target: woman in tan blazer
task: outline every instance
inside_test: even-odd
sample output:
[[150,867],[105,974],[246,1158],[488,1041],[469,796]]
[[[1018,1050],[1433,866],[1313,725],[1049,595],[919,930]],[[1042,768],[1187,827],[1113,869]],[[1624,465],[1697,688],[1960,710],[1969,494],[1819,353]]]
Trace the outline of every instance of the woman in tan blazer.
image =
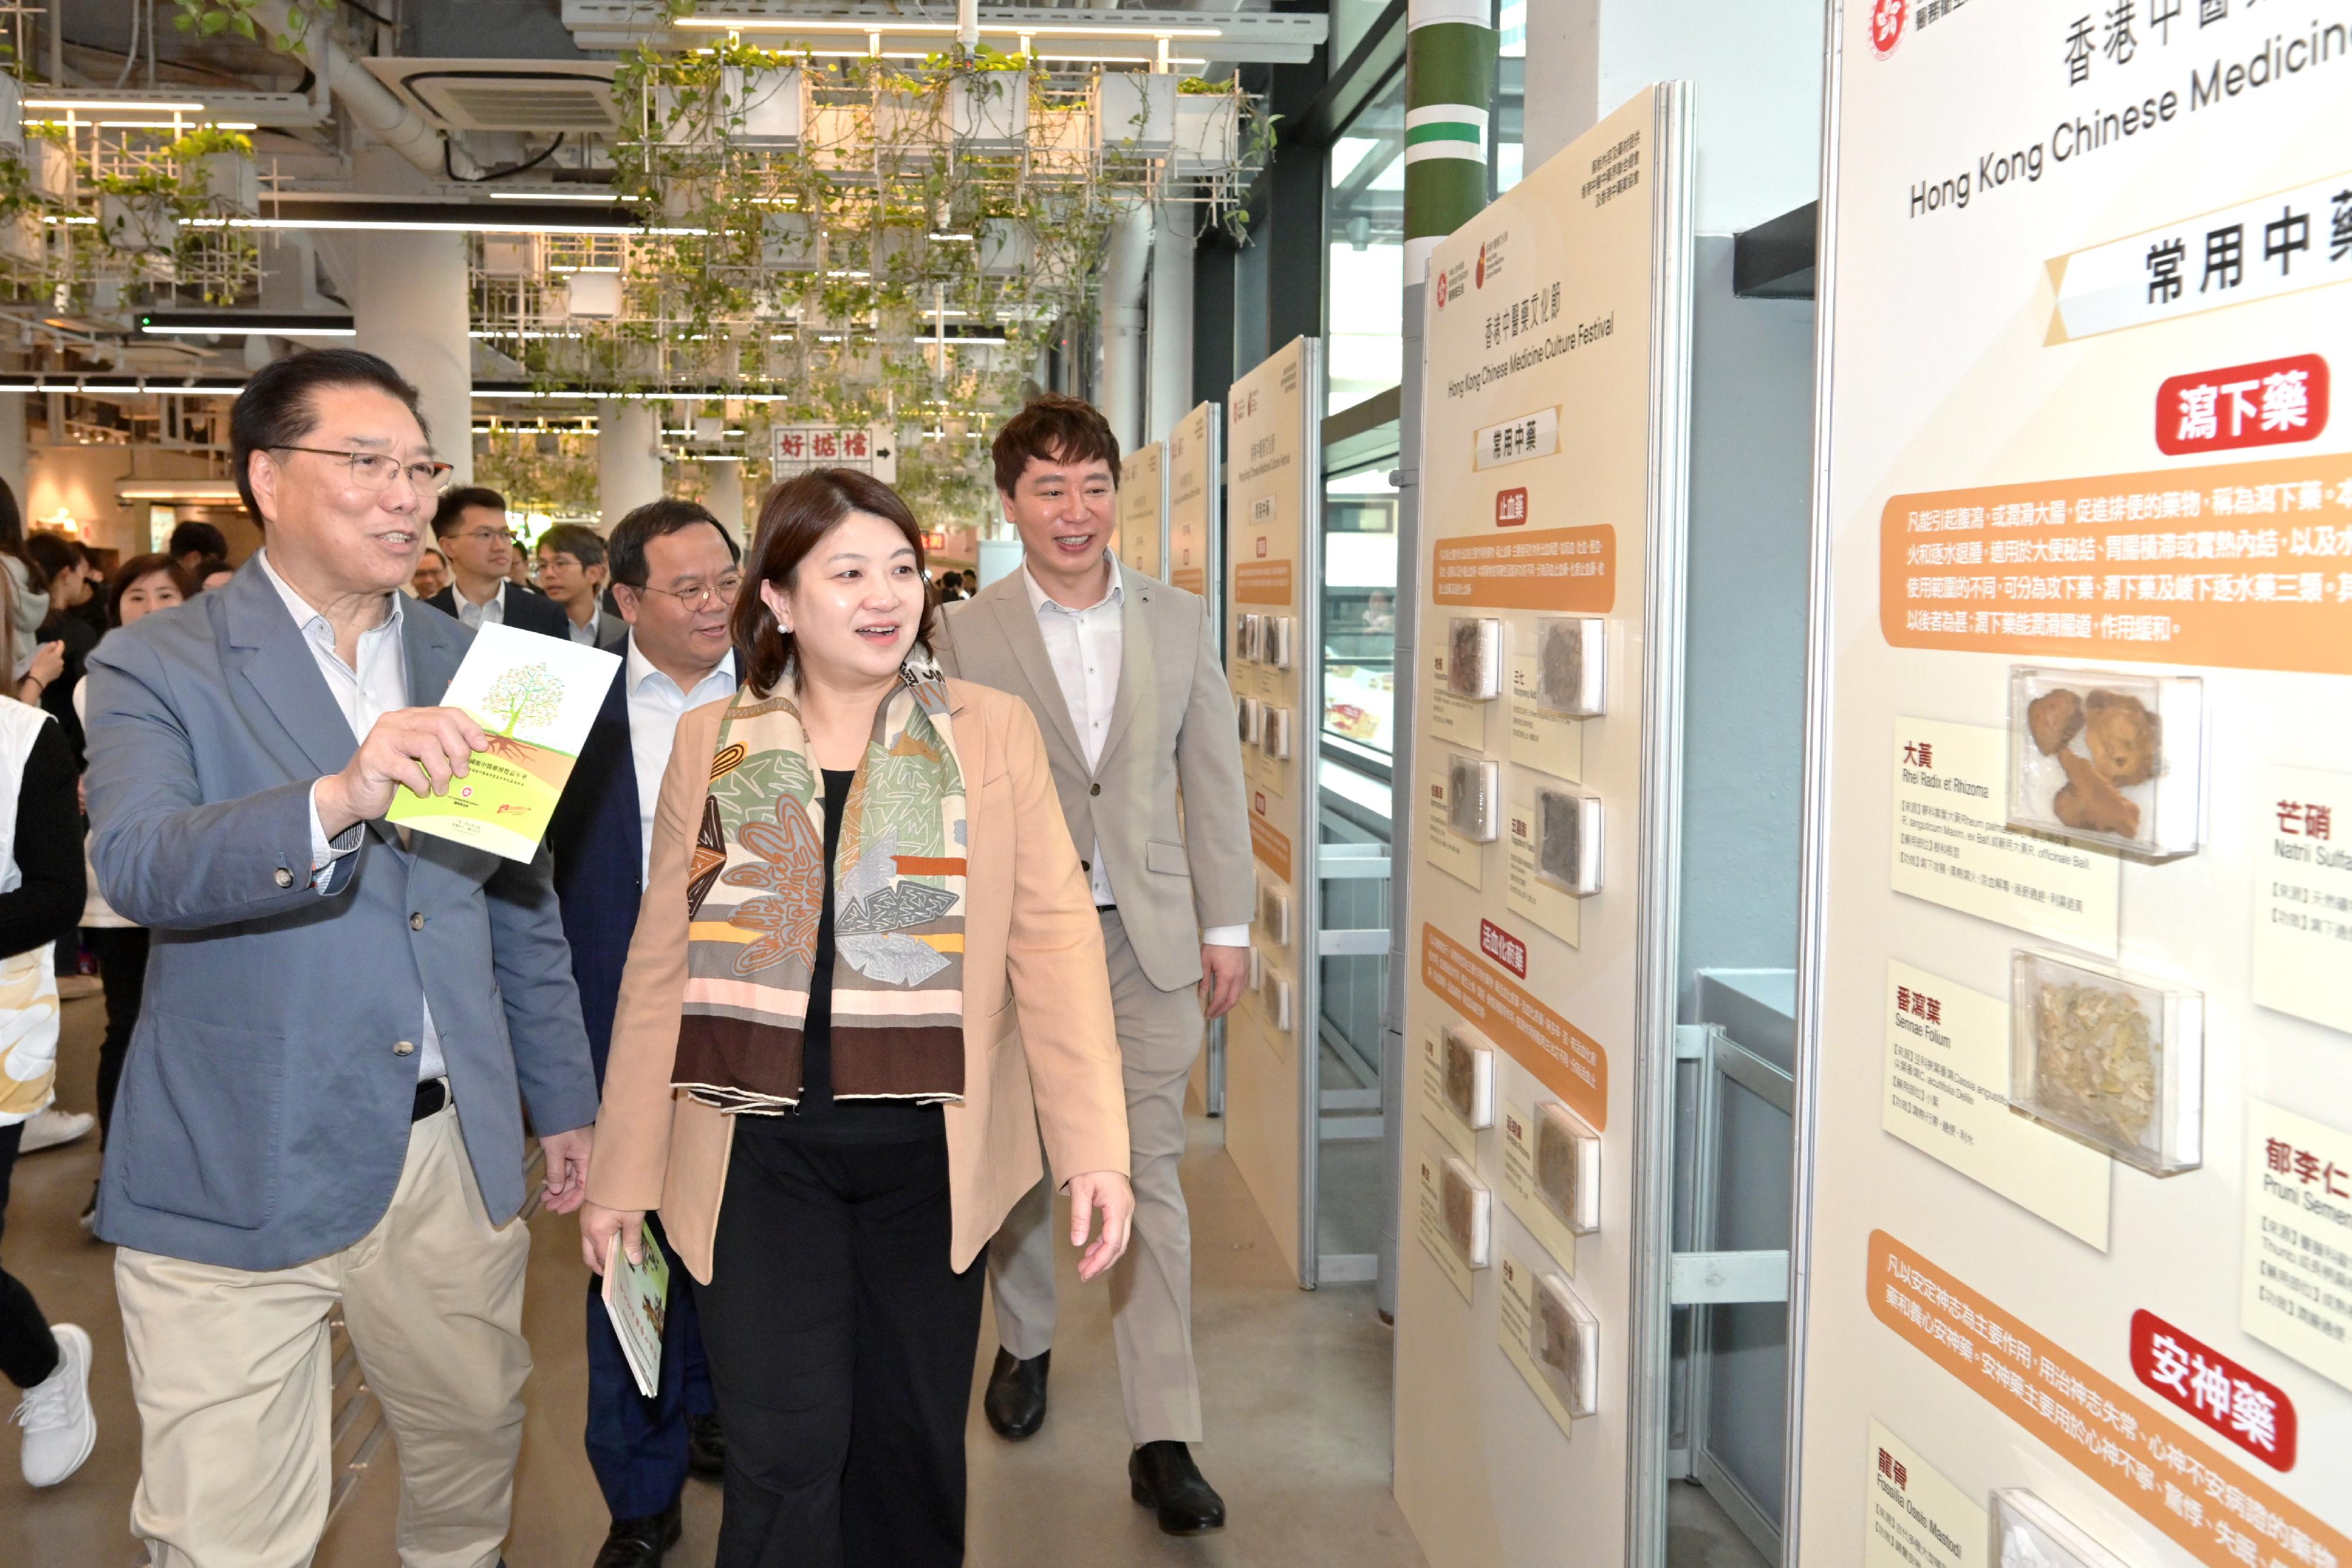
[[742,689],[683,716],[658,801],[646,888],[621,989],[583,1225],[589,1266],[602,1271],[616,1241],[638,1260],[644,1215],[652,1209],[689,1274],[729,1447],[721,1568],[798,1564],[915,1568],[961,1562],[964,1511],[963,1432],[980,1320],[985,1246],[1009,1207],[1039,1177],[1038,1131],[1072,1200],[1074,1246],[1103,1220],[1079,1271],[1093,1280],[1124,1251],[1132,1214],[1123,1086],[1099,925],[1058,804],[1038,728],[1023,702],[936,673],[919,527],[898,496],[870,476],[837,468],[802,476],[770,493],[732,618]]

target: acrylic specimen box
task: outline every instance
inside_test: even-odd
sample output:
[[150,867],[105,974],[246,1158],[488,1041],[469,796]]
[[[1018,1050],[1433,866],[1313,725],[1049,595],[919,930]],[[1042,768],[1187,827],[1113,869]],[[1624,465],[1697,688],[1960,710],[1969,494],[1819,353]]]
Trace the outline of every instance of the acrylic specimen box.
[[1589,896],[1601,891],[1603,862],[1602,803],[1599,797],[1540,785],[1534,791],[1536,873],[1546,882],[1574,896]]
[[1454,832],[1473,842],[1493,842],[1499,833],[1500,815],[1498,800],[1499,767],[1493,759],[1456,752],[1449,754],[1446,789],[1447,822]]
[[1466,1126],[1478,1131],[1494,1125],[1495,1058],[1493,1047],[1482,1035],[1464,1025],[1449,1024],[1441,1029],[1440,1050],[1443,1089],[1447,1103]]
[[1991,1568],[2128,1568],[2127,1564],[2087,1536],[2071,1521],[2032,1491],[2022,1489],[1994,1490],[1990,1497]]
[[2203,842],[2203,682],[2198,678],[2020,665],[2011,668],[2008,821],[2011,824],[2160,860],[2194,853]]
[[1440,1224],[1444,1236],[1471,1270],[1488,1267],[1491,1252],[1491,1192],[1467,1163],[1456,1156],[1447,1156],[1439,1172]]
[[1446,658],[1445,686],[1454,695],[1470,700],[1489,701],[1500,695],[1503,636],[1502,622],[1497,619],[1458,617],[1451,619]]
[[1590,1234],[1599,1229],[1601,1143],[1599,1135],[1559,1101],[1540,1103],[1534,1113],[1533,1185],[1538,1196],[1574,1235]]
[[1580,718],[1601,716],[1604,710],[1606,621],[1600,617],[1558,616],[1539,618],[1537,624],[1536,706],[1559,716]]
[[2171,1176],[2201,1165],[2203,994],[2086,959],[2021,948],[2011,956],[2011,1108],[2155,1176]]
[[1567,1412],[1573,1416],[1592,1416],[1597,1406],[1599,1319],[1577,1296],[1563,1274],[1548,1270],[1537,1274],[1533,1286],[1527,1349],[1530,1358]]

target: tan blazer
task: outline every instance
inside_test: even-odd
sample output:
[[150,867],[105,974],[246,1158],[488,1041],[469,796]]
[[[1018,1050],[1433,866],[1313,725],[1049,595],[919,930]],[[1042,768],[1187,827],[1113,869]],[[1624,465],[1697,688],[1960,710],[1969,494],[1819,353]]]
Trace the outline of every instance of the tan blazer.
[[1147,977],[1160,989],[1172,990],[1199,981],[1201,932],[1210,927],[1246,925],[1254,916],[1255,883],[1243,773],[1232,695],[1217,654],[1218,638],[1202,599],[1122,564],[1121,664],[1111,721],[1097,763],[1090,769],[1052,666],[1022,570],[1008,573],[967,601],[946,606],[935,653],[949,674],[1018,695],[1039,719],[1065,820],[1082,857],[1099,843],[1126,932]]
[[[965,1093],[962,1103],[944,1107],[953,1220],[950,1263],[961,1271],[981,1252],[1013,1203],[1041,1178],[1038,1128],[1055,1173],[1128,1172],[1129,1141],[1123,1084],[1099,923],[1057,807],[1036,722],[1017,699],[960,681],[949,682],[955,741],[967,785],[968,868],[964,967]],[[607,1208],[659,1211],[673,1249],[697,1279],[707,1284],[732,1143],[732,1119],[671,1089],[687,971],[688,866],[724,702],[696,707],[682,716],[656,809],[649,874],[619,997],[587,1196]]]

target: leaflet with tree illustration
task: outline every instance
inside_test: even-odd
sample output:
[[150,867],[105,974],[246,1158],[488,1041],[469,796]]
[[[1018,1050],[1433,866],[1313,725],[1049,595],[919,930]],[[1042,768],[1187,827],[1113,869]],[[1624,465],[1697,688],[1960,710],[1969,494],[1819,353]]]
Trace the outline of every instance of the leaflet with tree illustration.
[[489,748],[470,758],[467,777],[453,780],[446,795],[422,796],[403,786],[386,817],[388,821],[520,861],[531,860],[543,838],[558,800],[621,662],[619,654],[493,623],[481,627],[441,702],[468,712],[489,736]]

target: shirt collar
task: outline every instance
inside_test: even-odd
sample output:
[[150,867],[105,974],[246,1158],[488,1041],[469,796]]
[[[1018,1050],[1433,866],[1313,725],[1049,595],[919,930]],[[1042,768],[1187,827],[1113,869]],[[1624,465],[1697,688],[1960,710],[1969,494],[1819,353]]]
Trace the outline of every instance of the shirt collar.
[[[625,659],[626,691],[633,695],[639,692],[648,679],[657,677],[668,682],[675,690],[677,684],[640,652],[633,630],[626,635]],[[729,691],[733,689],[737,680],[733,652],[730,647],[717,664],[697,683],[697,689],[715,677],[724,675]]]
[[1110,568],[1108,591],[1101,601],[1082,610],[1075,610],[1054,600],[1044,591],[1029,570],[1025,559],[1021,569],[1022,580],[1034,612],[1042,616],[1050,609],[1065,614],[1078,615],[1110,605],[1123,602],[1123,576],[1120,565],[1116,556],[1106,550],[1105,555]]
[[[332,639],[332,629],[323,613],[306,600],[276,571],[264,546],[254,557],[269,584],[277,591],[299,630],[310,635],[315,624],[326,627],[331,645]],[[364,636],[399,629],[403,615],[403,594],[394,591],[387,595],[389,606],[385,620]]]

